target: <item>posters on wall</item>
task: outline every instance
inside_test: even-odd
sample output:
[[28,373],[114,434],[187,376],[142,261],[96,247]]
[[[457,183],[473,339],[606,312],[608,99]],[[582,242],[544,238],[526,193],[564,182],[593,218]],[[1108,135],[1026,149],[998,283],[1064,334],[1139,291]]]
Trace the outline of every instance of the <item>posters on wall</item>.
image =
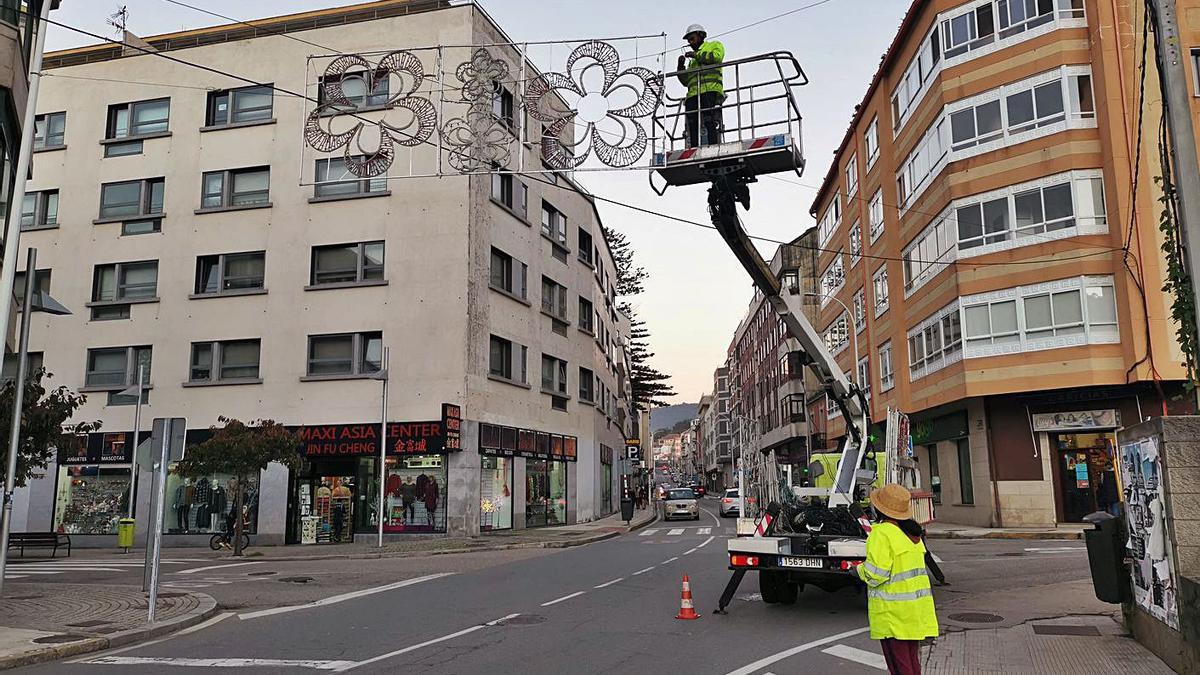
[[1175,579],[1173,575],[1172,553],[1165,526],[1165,506],[1161,492],[1161,463],[1157,438],[1146,438],[1121,445],[1121,474],[1127,513],[1128,539],[1128,556],[1133,562],[1131,572],[1135,602],[1143,610],[1175,630],[1179,629]]

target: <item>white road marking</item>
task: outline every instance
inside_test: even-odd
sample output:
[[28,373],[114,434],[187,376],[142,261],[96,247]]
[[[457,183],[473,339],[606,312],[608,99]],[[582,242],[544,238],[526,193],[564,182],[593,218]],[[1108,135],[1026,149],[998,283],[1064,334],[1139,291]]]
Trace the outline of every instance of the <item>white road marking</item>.
[[689,555],[697,550],[698,549],[694,547],[694,548],[688,550],[683,553],[682,555]]
[[[110,656],[147,647],[164,642],[180,636],[186,635],[203,630],[232,616],[236,616],[235,612],[223,612],[203,622],[154,640],[136,643],[122,648],[107,650],[102,653],[106,656]],[[66,662],[71,664],[85,663],[97,657],[91,654]]]
[[668,536],[675,536],[683,534],[684,530],[683,528],[675,528],[668,531]]
[[673,562],[679,559],[678,557],[673,557],[666,560],[659,564],[664,565]]
[[250,562],[246,562],[208,566],[180,571],[178,574],[192,574],[204,571],[215,570],[242,566],[263,564],[267,561],[252,561]]
[[710,535],[707,539],[696,547],[697,549],[705,546],[712,541],[715,537]]
[[839,644],[822,650],[823,653],[881,670],[887,670],[886,659],[880,654],[860,649],[843,644]]
[[356,662],[350,661],[271,659],[239,658],[197,658],[114,656],[102,656],[79,662],[91,665],[156,665],[176,667],[194,667],[213,668],[236,667],[285,668],[305,668],[318,670],[339,671],[344,669],[348,666],[353,667]]
[[584,594],[586,591],[578,591],[547,602],[541,604],[542,607],[547,607],[570,599]]
[[945,561],[935,554],[931,554],[931,556],[934,562],[939,563],[939,564],[945,562]]
[[421,643],[383,654],[362,661],[354,662],[346,666],[337,669],[338,672],[342,672],[388,659],[431,645],[446,641],[477,631],[486,627],[494,626],[506,620],[514,618],[521,614],[514,613],[486,623],[477,625],[437,638],[432,639]]
[[657,528],[650,528],[642,531],[638,536],[650,536],[659,531]]
[[641,575],[642,574],[650,571],[654,569],[655,567],[656,566],[651,566],[638,571],[633,573],[633,576]]
[[751,675],[777,662],[799,653],[827,644],[845,639],[869,631],[869,626],[833,635],[806,643],[763,658],[736,670],[730,672],[726,675]]
[[621,577],[616,579],[603,583],[594,587],[594,589],[600,589],[623,581],[626,577]]
[[369,595],[392,590],[452,575],[454,573],[435,573],[398,582],[378,587],[365,589],[321,599],[316,601],[300,605],[286,606],[238,614],[240,619],[245,620],[295,611],[309,609],[334,604]]
[[711,534],[711,528],[707,527],[700,527],[697,531],[697,535],[707,535]]
[[1087,549],[1083,547],[1046,547],[1044,548],[1025,548],[1024,550],[1027,552],[1052,553],[1057,552],[1083,552]]
[[31,564],[30,569],[19,569],[26,566],[13,566],[9,569],[18,569],[21,573],[30,574],[60,574],[78,571],[86,571],[90,572],[101,571],[109,571],[116,572],[125,571],[120,568],[112,567],[70,567],[48,566],[32,566]]
[[[65,570],[48,570],[40,569],[38,570],[21,570],[22,575],[57,575],[65,572]],[[86,571],[108,571],[106,570],[95,570],[90,568]],[[5,578],[9,578],[7,574]]]
[[24,578],[28,575],[18,574],[7,574],[7,572],[4,576],[5,579],[15,579]]

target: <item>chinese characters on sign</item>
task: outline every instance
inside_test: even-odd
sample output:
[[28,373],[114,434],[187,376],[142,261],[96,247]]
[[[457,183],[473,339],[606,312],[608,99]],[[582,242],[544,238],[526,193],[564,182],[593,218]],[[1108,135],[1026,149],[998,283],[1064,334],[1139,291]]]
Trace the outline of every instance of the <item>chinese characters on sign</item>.
[[461,450],[461,426],[462,422],[461,413],[461,407],[457,405],[447,403],[443,403],[442,408],[442,423],[445,439],[443,444],[446,451],[454,451]]
[[[441,421],[392,422],[388,424],[386,454],[427,454],[457,451],[461,449],[461,407],[453,404],[443,404]],[[379,425],[367,423],[348,424],[306,425],[294,428],[301,441],[300,454],[307,457],[377,456],[379,451],[378,443]]]

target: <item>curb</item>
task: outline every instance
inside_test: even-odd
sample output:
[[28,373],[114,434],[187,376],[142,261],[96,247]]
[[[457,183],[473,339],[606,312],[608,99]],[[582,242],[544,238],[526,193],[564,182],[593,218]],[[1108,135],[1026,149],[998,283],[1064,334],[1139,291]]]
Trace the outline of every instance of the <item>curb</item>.
[[1033,540],[1083,540],[1082,531],[1010,532],[986,532],[980,535],[962,534],[952,531],[947,532],[927,533],[926,539],[972,539]]
[[43,648],[14,655],[0,656],[0,670],[12,669],[128,645],[138,642],[164,636],[196,625],[214,616],[218,611],[217,603],[211,596],[201,593],[190,593],[200,598],[200,608],[176,619],[156,624],[117,632],[107,636],[89,638],[59,645],[48,645]]

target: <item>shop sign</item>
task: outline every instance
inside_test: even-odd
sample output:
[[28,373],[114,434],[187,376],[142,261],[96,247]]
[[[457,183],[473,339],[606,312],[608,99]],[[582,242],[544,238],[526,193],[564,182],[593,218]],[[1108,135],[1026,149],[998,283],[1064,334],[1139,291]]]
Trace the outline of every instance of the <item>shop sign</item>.
[[954,413],[926,420],[914,421],[910,419],[911,431],[911,439],[913,444],[931,444],[939,441],[968,436],[968,420],[966,410]]
[[1119,411],[1113,409],[1101,410],[1076,411],[1032,414],[1034,431],[1069,431],[1099,429],[1112,429],[1120,426],[1120,416]]
[[[343,457],[378,456],[378,451],[379,424],[328,424],[324,425],[305,425],[297,428],[296,432],[301,441],[300,454],[307,457]],[[387,455],[439,453],[447,451],[442,421],[419,421],[415,422],[397,422],[388,424]]]
[[479,424],[479,452],[483,454],[502,456],[517,456],[538,459],[555,459],[561,461],[576,461],[577,441],[576,437],[484,423]]
[[128,433],[123,432],[116,433],[99,433],[77,436],[75,442],[66,447],[59,448],[57,454],[57,464],[65,465],[128,464],[132,462],[133,451],[132,444],[127,442]]
[[640,439],[625,439],[626,455],[629,459],[636,461],[641,459],[641,444]]
[[462,422],[461,411],[461,407],[457,405],[448,403],[442,403],[442,425],[444,432],[444,441],[443,446],[446,451],[456,451],[461,450],[461,428]]

